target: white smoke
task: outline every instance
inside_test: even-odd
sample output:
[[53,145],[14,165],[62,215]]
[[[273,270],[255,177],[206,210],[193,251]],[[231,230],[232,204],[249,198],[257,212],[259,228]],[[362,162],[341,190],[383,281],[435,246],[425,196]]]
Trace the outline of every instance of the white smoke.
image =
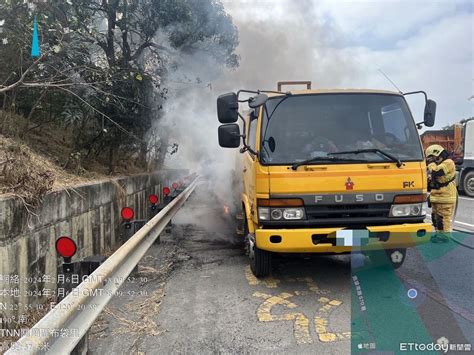
[[[263,1],[242,2],[223,2],[228,8],[239,31],[240,44],[237,51],[241,58],[240,67],[234,70],[220,68],[206,53],[198,53],[191,56],[183,56],[182,52],[171,58],[176,64],[176,70],[168,75],[165,85],[170,88],[169,96],[164,105],[164,116],[158,123],[162,135],[167,133],[170,143],[175,142],[179,144],[178,152],[167,157],[165,166],[169,168],[187,168],[208,178],[213,185],[214,190],[223,203],[231,205],[236,191],[241,186],[234,186],[235,176],[242,172],[235,170],[238,149],[223,149],[218,144],[217,133],[218,123],[216,111],[216,99],[220,94],[241,89],[276,89],[276,82],[282,80],[312,80],[314,87],[339,87],[351,79],[356,72],[356,67],[348,58],[340,57],[335,49],[340,39],[337,30],[322,21],[316,16],[311,1],[277,1],[278,7],[273,2]],[[278,22],[273,21],[272,11],[285,13]],[[266,14],[259,17],[255,14]]]

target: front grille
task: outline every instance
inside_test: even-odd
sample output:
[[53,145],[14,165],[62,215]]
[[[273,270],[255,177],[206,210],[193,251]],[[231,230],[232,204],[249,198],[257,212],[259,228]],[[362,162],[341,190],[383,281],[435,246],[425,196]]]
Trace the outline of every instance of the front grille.
[[342,205],[330,205],[310,206],[306,206],[306,212],[308,221],[314,220],[329,219],[333,220],[352,218],[372,218],[389,217],[389,215],[391,204],[358,204],[346,205],[340,204]]

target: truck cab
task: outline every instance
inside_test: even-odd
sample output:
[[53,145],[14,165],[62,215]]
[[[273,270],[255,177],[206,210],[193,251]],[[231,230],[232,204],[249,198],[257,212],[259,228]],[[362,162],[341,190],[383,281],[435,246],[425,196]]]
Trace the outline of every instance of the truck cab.
[[[243,228],[252,272],[259,278],[271,273],[273,253],[313,253],[336,254],[364,251],[386,254],[396,268],[404,262],[406,248],[428,241],[432,226],[424,222],[427,191],[426,164],[417,128],[403,94],[389,91],[373,90],[312,90],[308,82],[307,90],[266,92],[245,90],[219,96],[217,105],[219,121],[224,124],[219,127],[219,142],[222,147],[231,148],[241,147],[242,159],[242,181],[241,206],[243,213]],[[433,126],[436,106],[433,100],[426,100],[425,125]],[[251,110],[244,116],[238,111],[239,103],[247,101]],[[247,93],[257,94],[244,101],[238,97]],[[236,121],[241,117],[243,132]]]

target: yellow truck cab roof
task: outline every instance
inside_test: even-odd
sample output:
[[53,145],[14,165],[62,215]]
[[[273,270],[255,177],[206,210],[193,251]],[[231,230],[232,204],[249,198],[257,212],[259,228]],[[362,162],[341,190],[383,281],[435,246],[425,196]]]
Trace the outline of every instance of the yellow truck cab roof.
[[[321,94],[329,94],[334,93],[338,94],[343,93],[356,93],[379,94],[386,94],[397,95],[401,96],[401,93],[387,90],[363,89],[311,89],[309,90],[297,90],[283,91],[286,93],[288,92],[293,95]],[[272,93],[265,93],[270,97],[280,96],[284,94]]]

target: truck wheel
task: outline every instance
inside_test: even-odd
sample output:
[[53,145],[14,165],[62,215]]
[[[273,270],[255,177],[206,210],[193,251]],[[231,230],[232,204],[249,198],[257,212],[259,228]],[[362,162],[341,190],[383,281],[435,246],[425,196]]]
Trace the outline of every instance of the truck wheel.
[[271,271],[272,262],[272,258],[271,252],[266,251],[258,248],[254,245],[252,249],[249,254],[250,260],[250,265],[252,273],[257,277],[265,277],[269,275]]
[[467,196],[468,195],[470,197],[474,197],[474,171],[469,171],[464,175],[463,182],[463,188]]
[[258,248],[255,243],[254,235],[249,233],[245,211],[245,208],[242,215],[244,215],[243,222],[243,227],[245,242],[245,248],[250,260],[250,267],[253,274],[257,277],[264,277],[269,275],[271,271],[272,265],[272,256],[271,252],[265,251]]

